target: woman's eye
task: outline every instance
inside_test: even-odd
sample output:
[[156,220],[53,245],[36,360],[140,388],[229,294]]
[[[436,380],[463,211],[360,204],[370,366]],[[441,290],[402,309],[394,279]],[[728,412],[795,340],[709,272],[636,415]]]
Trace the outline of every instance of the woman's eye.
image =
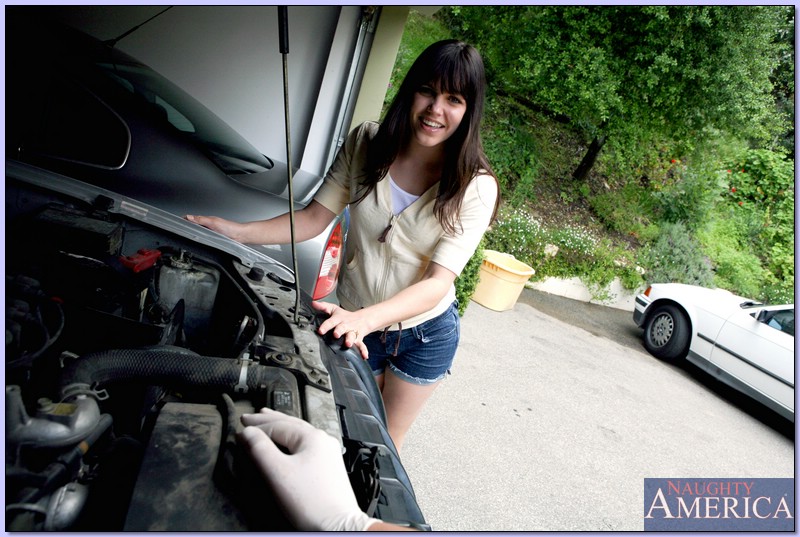
[[461,104],[465,101],[460,96],[452,95],[450,96],[449,97],[449,101],[454,104]]
[[421,86],[418,91],[419,93],[427,96],[428,95],[432,95],[434,94],[434,90],[430,87],[426,86]]

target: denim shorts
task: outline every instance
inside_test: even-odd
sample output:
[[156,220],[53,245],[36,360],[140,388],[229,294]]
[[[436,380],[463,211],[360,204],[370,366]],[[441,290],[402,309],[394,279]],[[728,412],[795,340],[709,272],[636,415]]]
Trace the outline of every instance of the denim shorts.
[[429,385],[441,380],[448,374],[453,361],[460,337],[460,321],[456,301],[446,311],[434,318],[408,329],[388,331],[384,335],[383,331],[374,332],[365,337],[364,341],[369,351],[369,363],[375,376],[383,374],[387,367],[402,380],[419,385]]

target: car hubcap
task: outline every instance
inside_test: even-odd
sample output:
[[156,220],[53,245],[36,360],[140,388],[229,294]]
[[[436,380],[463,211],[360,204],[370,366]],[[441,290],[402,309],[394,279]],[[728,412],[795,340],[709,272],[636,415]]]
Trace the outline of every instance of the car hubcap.
[[659,315],[653,322],[650,332],[651,341],[655,346],[660,347],[668,343],[673,333],[674,327],[674,323],[672,317],[668,315]]

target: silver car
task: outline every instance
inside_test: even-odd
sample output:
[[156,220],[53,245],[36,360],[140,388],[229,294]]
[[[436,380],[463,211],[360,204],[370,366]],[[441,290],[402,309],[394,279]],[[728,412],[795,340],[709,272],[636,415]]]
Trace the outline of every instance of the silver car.
[[[335,283],[330,270],[339,258],[338,222],[303,251],[309,277],[298,294],[284,251],[248,247],[182,219],[184,213],[213,213],[242,219],[267,217],[287,210],[280,164],[259,153],[195,101],[136,60],[82,34],[26,17],[11,5],[6,11],[7,146],[5,171],[6,293],[5,505],[7,531],[284,531],[292,529],[261,476],[235,442],[241,415],[266,406],[305,420],[340,440],[343,462],[361,509],[369,515],[418,529],[429,529],[388,431],[382,399],[368,365],[356,351],[316,332],[321,319],[310,305],[311,294],[323,284]],[[312,189],[319,179],[299,176]]]
[[[13,82],[6,85],[6,154],[11,158],[67,175],[139,200],[177,215],[212,214],[239,221],[264,219],[283,214],[289,209],[286,164],[272,155],[264,155],[209,110],[177,86],[142,63],[116,49],[81,33],[65,34],[65,30],[46,31],[44,25],[7,25],[7,79]],[[332,296],[338,275],[344,236],[344,215],[339,215],[321,235],[297,245],[298,271],[301,288],[317,300]],[[295,199],[310,200],[323,178],[297,169],[293,175]],[[290,245],[256,247],[287,267],[293,267]],[[285,155],[285,148],[278,147],[274,153]]]

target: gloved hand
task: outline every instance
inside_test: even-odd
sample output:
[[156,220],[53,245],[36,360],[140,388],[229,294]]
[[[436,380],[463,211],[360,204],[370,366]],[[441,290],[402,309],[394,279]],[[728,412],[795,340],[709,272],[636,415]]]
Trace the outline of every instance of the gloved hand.
[[[298,418],[265,408],[257,414],[246,414],[240,419],[245,426],[239,437],[274,492],[290,520],[299,531],[363,531],[378,520],[369,517],[359,507],[347,475],[338,441],[327,433]],[[283,453],[275,444],[286,447],[290,454]]]

